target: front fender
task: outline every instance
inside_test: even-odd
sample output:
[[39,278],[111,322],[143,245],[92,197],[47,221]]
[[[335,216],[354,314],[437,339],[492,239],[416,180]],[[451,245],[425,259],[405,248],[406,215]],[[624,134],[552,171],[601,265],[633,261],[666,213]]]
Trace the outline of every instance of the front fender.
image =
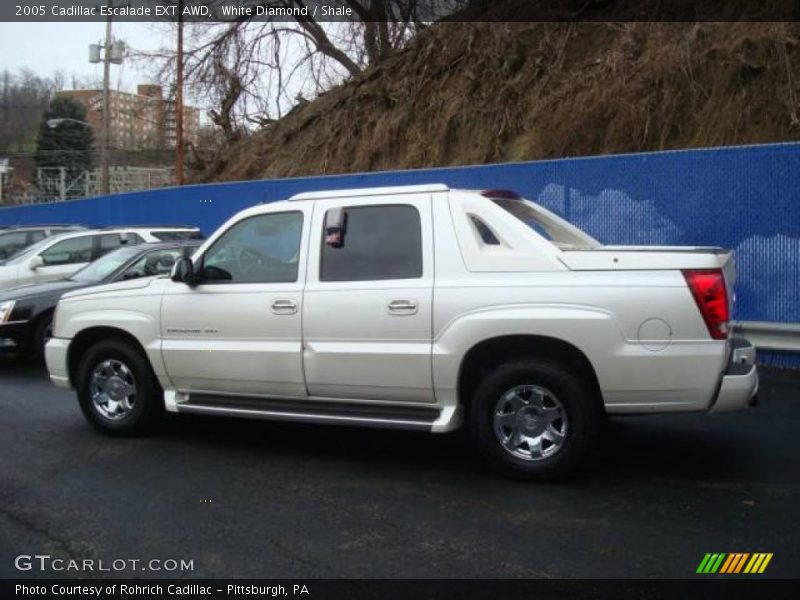
[[120,329],[136,337],[145,348],[150,342],[158,339],[158,325],[153,316],[138,311],[114,310],[101,310],[85,312],[69,317],[61,304],[54,333],[56,337],[72,339],[85,330],[90,328],[101,327]]
[[136,339],[144,350],[156,374],[161,380],[164,376],[165,370],[160,350],[160,296],[142,296],[135,297],[137,308],[131,308],[131,297],[80,298],[63,300],[58,304],[55,326],[54,337],[74,340],[82,334],[101,328],[118,330]]

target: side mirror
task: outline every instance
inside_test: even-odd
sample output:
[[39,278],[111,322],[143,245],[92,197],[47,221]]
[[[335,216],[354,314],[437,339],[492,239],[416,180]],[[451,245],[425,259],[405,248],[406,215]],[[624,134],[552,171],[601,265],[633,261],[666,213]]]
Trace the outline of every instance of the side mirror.
[[35,271],[39,268],[44,265],[44,260],[40,255],[36,255],[30,259],[28,265],[31,270]]
[[341,207],[337,207],[328,210],[325,217],[324,229],[325,235],[325,244],[331,247],[338,248],[342,247],[344,240],[345,219],[346,220],[344,209]]
[[192,259],[184,257],[177,260],[172,270],[171,277],[172,281],[184,283],[191,285],[196,283],[196,277],[194,271]]

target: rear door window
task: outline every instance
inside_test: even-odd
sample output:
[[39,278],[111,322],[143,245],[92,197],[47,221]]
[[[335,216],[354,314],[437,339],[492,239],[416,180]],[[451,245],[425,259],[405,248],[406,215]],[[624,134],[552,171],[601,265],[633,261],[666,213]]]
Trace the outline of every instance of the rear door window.
[[122,246],[130,246],[137,245],[144,241],[141,237],[134,233],[114,233],[112,234],[103,234],[99,236],[97,255],[99,257]]
[[98,245],[97,258],[123,245],[121,234],[103,234],[98,236]]
[[320,281],[359,281],[421,278],[423,273],[421,220],[418,210],[411,205],[378,205],[345,208],[343,224],[340,240],[335,244],[329,243],[324,232],[320,268]]

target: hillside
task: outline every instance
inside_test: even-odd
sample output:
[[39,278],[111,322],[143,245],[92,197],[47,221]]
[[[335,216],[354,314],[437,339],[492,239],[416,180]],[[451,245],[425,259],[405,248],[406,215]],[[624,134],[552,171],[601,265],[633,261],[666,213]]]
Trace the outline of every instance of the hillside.
[[583,155],[800,140],[800,23],[441,23],[427,29],[413,44],[384,64],[298,108],[279,121],[239,142],[197,178],[201,180],[232,180],[539,159]]

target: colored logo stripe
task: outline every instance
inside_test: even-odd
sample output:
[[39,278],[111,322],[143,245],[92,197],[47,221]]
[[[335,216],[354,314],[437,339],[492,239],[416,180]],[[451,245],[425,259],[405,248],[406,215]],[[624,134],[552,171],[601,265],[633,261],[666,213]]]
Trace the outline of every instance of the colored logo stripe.
[[733,553],[728,555],[728,559],[722,567],[720,573],[726,574],[739,573],[750,555],[749,553]]
[[745,568],[744,573],[763,573],[771,559],[773,555],[772,553],[755,553]]
[[731,566],[736,560],[736,554],[729,554],[727,557],[720,570],[721,573],[727,573]]
[[772,553],[706,553],[696,571],[699,574],[737,574],[741,573],[754,574],[759,574],[764,572],[773,555]]
[[727,554],[724,553],[707,553],[701,562],[696,572],[699,573],[716,573]]

